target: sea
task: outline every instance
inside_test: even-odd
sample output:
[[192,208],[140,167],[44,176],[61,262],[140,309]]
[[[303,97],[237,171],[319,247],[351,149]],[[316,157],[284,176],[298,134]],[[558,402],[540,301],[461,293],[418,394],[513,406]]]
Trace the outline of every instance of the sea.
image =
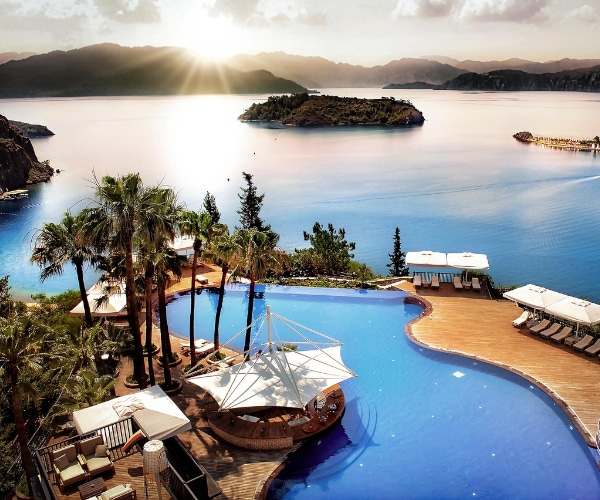
[[[411,101],[425,115],[424,125],[405,128],[370,126],[318,128],[285,128],[278,125],[241,123],[238,118],[252,103],[265,101],[269,95],[207,95],[199,96],[13,99],[0,99],[0,113],[9,119],[45,125],[56,135],[32,140],[37,156],[61,171],[49,182],[29,187],[28,199],[0,202],[0,276],[9,275],[12,296],[25,301],[39,292],[50,295],[78,287],[74,270],[66,263],[63,274],[40,282],[40,268],[29,261],[36,235],[46,222],[59,222],[65,210],[77,211],[94,203],[94,184],[104,176],[139,172],[147,186],[160,183],[173,188],[189,209],[198,210],[207,191],[214,195],[224,221],[233,230],[238,223],[239,193],[245,185],[242,172],[252,173],[259,194],[265,193],[261,216],[280,235],[279,246],[286,251],[307,247],[302,232],[311,231],[315,222],[344,229],[347,240],[357,243],[353,259],[366,263],[375,273],[387,275],[395,228],[400,228],[402,251],[474,252],[488,255],[490,273],[496,286],[535,284],[600,303],[597,281],[600,271],[600,155],[547,148],[518,142],[511,136],[520,130],[547,137],[592,138],[600,134],[600,94],[560,92],[478,92],[362,89],[319,89],[322,94],[367,98],[392,97]],[[90,287],[98,275],[88,268],[85,278]]]

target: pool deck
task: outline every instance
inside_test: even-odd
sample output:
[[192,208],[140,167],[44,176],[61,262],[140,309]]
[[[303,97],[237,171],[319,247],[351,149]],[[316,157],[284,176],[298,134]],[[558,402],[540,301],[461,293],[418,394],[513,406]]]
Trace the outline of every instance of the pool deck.
[[[485,294],[467,290],[456,292],[451,285],[442,283],[439,290],[421,289],[417,292],[408,281],[401,288],[432,306],[422,315],[406,327],[406,334],[416,342],[434,349],[460,354],[495,364],[518,373],[535,383],[553,396],[556,401],[563,406],[589,445],[593,445],[596,423],[600,414],[600,363],[598,358],[593,358],[564,346],[533,336],[524,329],[514,328],[511,323],[521,312],[511,301],[491,300]],[[192,421],[192,430],[181,434],[180,438],[216,481],[222,490],[222,499],[241,499],[264,498],[264,488],[276,474],[290,453],[297,449],[297,444],[290,450],[259,451],[242,449],[219,440],[209,427],[207,417],[213,400],[194,384],[184,383],[183,391],[171,397]],[[200,271],[212,284],[220,281],[219,269],[205,267]],[[185,276],[171,287],[169,293],[190,289],[190,276]],[[173,378],[181,380],[183,364],[190,362],[186,360],[172,371]],[[135,392],[119,383],[116,390],[118,395]],[[172,337],[173,350],[177,352],[181,338]],[[123,367],[121,379],[132,370],[131,364]],[[162,381],[162,372],[157,368],[157,379]],[[155,331],[155,343],[160,344],[158,331]]]

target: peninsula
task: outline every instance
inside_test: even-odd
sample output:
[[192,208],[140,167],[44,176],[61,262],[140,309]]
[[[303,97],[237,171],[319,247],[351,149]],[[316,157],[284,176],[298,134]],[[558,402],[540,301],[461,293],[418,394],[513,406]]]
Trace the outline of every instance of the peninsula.
[[424,121],[423,114],[408,101],[404,100],[397,100],[392,97],[377,99],[364,99],[300,93],[291,95],[271,96],[265,103],[253,103],[238,119],[244,122],[266,122],[279,123],[285,126],[310,127],[361,125],[400,126],[421,125]]
[[560,149],[575,151],[596,152],[600,152],[600,137],[596,136],[592,139],[553,138],[547,137],[535,136],[531,133],[527,131],[518,132],[513,135],[514,138],[521,142],[530,143]]

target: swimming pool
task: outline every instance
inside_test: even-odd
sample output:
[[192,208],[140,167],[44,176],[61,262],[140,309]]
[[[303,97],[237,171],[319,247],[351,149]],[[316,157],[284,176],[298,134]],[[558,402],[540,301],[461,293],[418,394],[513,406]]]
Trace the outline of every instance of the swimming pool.
[[[404,292],[319,289],[296,287],[260,287],[263,295],[255,301],[255,317],[261,314],[269,303],[273,312],[343,341],[342,354],[344,361],[359,376],[342,384],[347,400],[347,407],[341,425],[305,445],[273,483],[268,498],[423,498],[600,498],[600,473],[596,465],[597,452],[587,446],[564,412],[542,391],[516,375],[483,363],[422,348],[411,343],[404,334],[404,325],[422,311],[420,307],[404,303]],[[246,287],[228,287],[221,322],[222,342],[245,327]],[[217,295],[204,292],[197,297],[197,336],[211,339]],[[170,329],[186,334],[189,318],[189,297],[184,296],[168,305]]]

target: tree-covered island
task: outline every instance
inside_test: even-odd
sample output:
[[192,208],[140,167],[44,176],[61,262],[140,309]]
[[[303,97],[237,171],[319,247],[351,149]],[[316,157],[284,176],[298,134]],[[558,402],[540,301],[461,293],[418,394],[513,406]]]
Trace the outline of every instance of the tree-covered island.
[[270,96],[266,102],[252,104],[238,119],[244,122],[278,122],[287,126],[309,127],[351,125],[373,125],[400,126],[419,125],[424,122],[423,114],[407,100],[397,100],[392,97],[383,97],[379,99],[366,99],[320,95],[310,95],[306,93],[288,95]]

